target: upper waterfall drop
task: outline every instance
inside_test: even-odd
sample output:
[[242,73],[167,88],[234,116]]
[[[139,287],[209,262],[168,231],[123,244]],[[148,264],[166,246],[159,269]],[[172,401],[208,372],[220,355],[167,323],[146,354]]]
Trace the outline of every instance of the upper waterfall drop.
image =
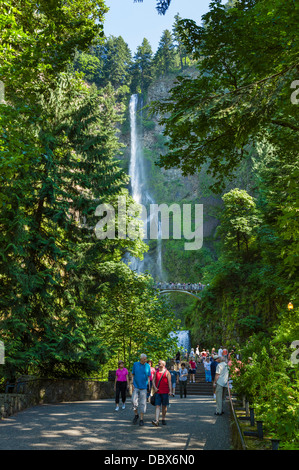
[[141,192],[140,188],[141,184],[140,177],[141,177],[140,170],[140,159],[138,157],[140,152],[139,141],[137,133],[137,113],[138,99],[138,95],[134,94],[131,97],[129,106],[130,116],[130,131],[131,151],[129,173],[131,184],[131,193],[134,200],[138,203],[142,204],[141,197]]
[[[149,215],[150,213],[149,208],[150,204],[154,204],[155,202],[148,188],[148,184],[146,168],[146,164],[143,153],[142,128],[138,121],[142,115],[142,110],[143,104],[139,99],[138,94],[132,94],[130,100],[129,106],[130,124],[130,138],[131,146],[129,170],[131,193],[132,197],[136,202],[145,206]],[[145,254],[143,262],[135,258],[131,263],[131,267],[138,272],[143,272],[147,269],[152,276],[162,280],[163,278],[162,253],[162,240],[161,225],[159,222],[158,227],[158,235],[156,251],[154,255]],[[150,221],[150,217],[147,218],[147,225]],[[140,111],[137,110],[140,105]]]

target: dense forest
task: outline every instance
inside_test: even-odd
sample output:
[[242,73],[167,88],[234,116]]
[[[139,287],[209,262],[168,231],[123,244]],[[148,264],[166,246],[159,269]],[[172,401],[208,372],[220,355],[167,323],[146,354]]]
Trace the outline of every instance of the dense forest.
[[[1,79],[6,91],[0,106],[1,131],[0,144],[1,187],[0,302],[0,339],[5,345],[5,362],[0,368],[2,383],[23,374],[63,377],[105,376],[121,357],[129,366],[144,350],[155,360],[173,355],[176,346],[169,333],[180,328],[190,329],[193,343],[209,349],[222,345],[239,351],[244,366],[234,380],[235,389],[249,398],[270,432],[282,440],[284,448],[295,448],[298,437],[298,357],[292,345],[299,340],[298,275],[298,102],[296,90],[299,69],[296,39],[298,7],[293,1],[271,0],[212,1],[201,25],[176,15],[172,30],[164,30],[155,53],[145,37],[134,55],[122,37],[104,37],[103,20],[107,10],[104,1],[52,2],[27,0],[23,2],[8,1],[0,6],[1,32]],[[162,255],[165,279],[174,282],[202,282],[205,286],[199,302],[173,294],[167,300],[155,291],[151,273],[137,274],[123,261],[127,253],[140,258],[155,247],[155,242],[128,238],[98,239],[90,228],[97,225],[96,209],[99,204],[113,204],[119,195],[126,195],[128,205],[133,200],[129,194],[128,159],[130,142],[128,105],[131,94],[142,96],[144,105],[141,121],[144,138],[144,155],[148,163],[148,179],[156,200],[167,203],[204,204],[204,244],[199,251],[184,251],[183,240],[163,240]],[[167,13],[168,2],[159,2],[160,13]],[[252,365],[246,368],[248,357],[253,357]]]

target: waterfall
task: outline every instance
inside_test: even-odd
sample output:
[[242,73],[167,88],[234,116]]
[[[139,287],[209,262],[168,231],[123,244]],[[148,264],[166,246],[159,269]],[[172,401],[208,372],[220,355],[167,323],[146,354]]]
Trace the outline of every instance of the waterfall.
[[[129,107],[130,119],[130,129],[131,149],[129,169],[130,182],[131,186],[131,194],[133,198],[137,203],[142,204],[147,208],[147,214],[150,214],[149,207],[150,205],[155,203],[148,189],[146,171],[146,164],[143,153],[142,133],[140,131],[140,126],[138,124],[138,107],[139,101],[137,93],[131,96]],[[136,258],[130,259],[132,269],[138,272],[143,272],[148,270],[153,277],[159,280],[163,280],[162,251],[162,242],[161,223],[159,220],[158,227],[158,235],[156,253],[155,255],[149,255],[149,253],[145,253],[142,261]],[[149,225],[150,219],[149,215],[146,224]],[[141,108],[144,106],[141,100]],[[142,111],[140,111],[140,116],[142,117]]]
[[142,158],[137,158],[141,156],[140,141],[138,137],[137,130],[137,117],[138,95],[135,94],[131,96],[129,107],[130,115],[130,127],[131,135],[130,133],[131,145],[131,153],[130,160],[129,173],[131,184],[131,194],[134,200],[139,203],[142,203],[141,192],[141,168]]
[[177,338],[177,342],[178,348],[182,347],[184,351],[186,351],[189,353],[191,349],[191,335],[190,330],[183,330],[179,331],[171,332],[170,336],[172,337],[176,337]]

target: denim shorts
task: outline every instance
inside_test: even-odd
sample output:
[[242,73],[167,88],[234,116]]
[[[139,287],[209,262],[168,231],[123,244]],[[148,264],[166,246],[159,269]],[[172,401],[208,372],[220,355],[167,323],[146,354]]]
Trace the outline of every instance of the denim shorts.
[[155,406],[160,406],[160,405],[164,406],[168,406],[169,404],[169,397],[168,393],[161,394],[157,393],[156,393],[155,398]]

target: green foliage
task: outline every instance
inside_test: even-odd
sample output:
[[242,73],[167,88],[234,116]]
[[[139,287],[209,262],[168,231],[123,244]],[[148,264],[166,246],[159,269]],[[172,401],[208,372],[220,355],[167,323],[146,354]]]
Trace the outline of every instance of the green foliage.
[[164,30],[159,43],[157,51],[154,58],[154,64],[156,69],[156,73],[159,75],[168,74],[175,63],[175,52],[172,35],[169,30]]
[[[169,336],[170,332],[179,328],[179,322],[174,318],[174,314],[165,300],[154,294],[153,281],[149,275],[137,275],[127,265],[111,262],[107,262],[101,266],[102,280],[103,284],[102,293],[99,297],[99,309],[102,313],[99,325],[104,345],[112,352],[111,357],[105,368],[115,368],[116,358],[124,360],[127,366],[131,367],[134,361],[138,359],[141,353],[145,353],[155,361],[162,357],[172,357],[177,344]],[[109,298],[105,293],[108,288]]]
[[[12,377],[17,373],[25,373],[34,368],[48,375],[87,374],[99,368],[106,358],[107,350],[99,333],[98,320],[100,313],[97,303],[98,290],[101,283],[101,263],[111,260],[118,264],[127,251],[139,257],[145,246],[138,240],[100,240],[95,237],[94,228],[98,220],[95,214],[96,207],[103,202],[112,202],[123,191],[129,177],[119,168],[114,156],[120,147],[115,132],[115,123],[119,119],[112,87],[100,91],[89,87],[75,75],[61,74],[51,92],[40,96],[41,115],[28,126],[27,115],[18,114],[18,138],[32,138],[28,143],[30,163],[30,173],[21,164],[10,180],[5,180],[2,186],[1,239],[0,277],[2,296],[0,304],[1,312],[1,335],[7,347],[8,358],[3,369],[6,376]],[[11,115],[10,107],[4,107],[7,130],[16,122],[9,119]],[[27,124],[27,130],[24,135],[23,122]]]
[[252,237],[254,228],[257,226],[257,217],[255,211],[255,204],[254,200],[246,191],[235,188],[223,196],[224,208],[221,214],[221,224],[217,232],[223,237],[226,253],[233,251],[236,249],[239,254],[244,246],[245,246],[247,256],[249,252],[249,244]]
[[236,2],[229,8],[219,0],[215,0],[211,3],[209,12],[203,16],[203,26],[197,26],[193,20],[181,20],[177,29],[186,48],[198,62],[198,73],[196,77],[178,77],[177,83],[172,89],[168,99],[153,106],[154,110],[164,114],[160,122],[165,125],[165,134],[170,137],[167,153],[160,156],[160,165],[166,168],[180,167],[185,175],[199,170],[205,162],[209,162],[209,171],[218,179],[213,188],[218,190],[223,189],[224,178],[232,178],[234,170],[243,159],[253,142],[267,134],[267,140],[276,143],[284,141],[284,147],[294,148],[298,131],[296,115],[297,108],[290,101],[290,85],[296,77],[298,60],[298,45],[295,40],[297,27],[295,19],[297,7],[293,1],[276,0],[269,11],[268,1],[246,1]]
[[136,53],[134,57],[134,62],[131,68],[132,81],[131,85],[131,89],[134,93],[138,92],[139,93],[144,94],[153,80],[153,72],[152,55],[153,55],[151,47],[147,39],[145,37],[142,42],[141,46],[138,46]]
[[[173,354],[173,341],[169,337],[170,330],[180,328],[168,305],[154,295],[150,279],[136,276],[121,260],[128,252],[140,258],[147,247],[140,239],[98,240],[93,230],[98,220],[95,215],[95,208],[102,203],[116,204],[118,195],[127,196],[127,204],[132,203],[125,188],[129,180],[115,159],[121,148],[114,129],[121,120],[122,102],[129,93],[131,54],[122,37],[100,40],[103,24],[93,25],[96,10],[99,20],[105,9],[101,2],[90,9],[88,19],[84,17],[88,5],[78,0],[72,5],[40,2],[31,24],[12,7],[10,20],[13,28],[4,29],[4,41],[16,36],[15,53],[5,57],[1,71],[10,74],[6,84],[6,102],[1,105],[1,126],[0,157],[2,185],[0,196],[1,212],[0,222],[1,228],[0,279],[2,294],[0,304],[0,335],[6,346],[6,361],[0,372],[12,380],[18,375],[30,372],[51,376],[80,376],[98,373],[105,366],[114,368],[116,355],[129,358],[129,363],[145,350],[156,359]],[[145,39],[136,59],[142,76],[141,84],[145,89],[151,79],[151,53],[149,44]],[[38,49],[44,39],[52,52],[45,56]],[[15,61],[16,56],[22,65],[22,84]],[[70,41],[60,45],[61,35],[68,34]],[[28,1],[24,6],[28,15],[34,4]],[[43,74],[44,79],[38,82],[30,67],[34,68],[35,74]],[[34,60],[28,60],[27,40]],[[110,333],[115,327],[115,339],[111,340]],[[20,46],[21,30],[25,47]],[[57,13],[57,28],[52,22]],[[58,30],[65,21],[63,34]],[[2,56],[6,53],[3,43]]]
[[[291,354],[291,350],[285,342],[278,342],[270,338],[260,334],[252,337],[242,350],[242,357],[243,367],[239,367],[240,373],[234,375],[233,382],[234,391],[241,395],[245,394],[255,410],[256,419],[260,419],[264,421],[264,426],[266,434],[281,440],[280,448],[290,449],[294,447],[298,441],[299,433],[298,421],[299,415],[299,408],[298,404],[299,392],[299,384],[298,365],[292,365],[290,360]],[[253,361],[248,365],[248,357],[252,357]]]
[[[291,84],[295,80],[298,67],[298,45],[296,41],[298,8],[297,2],[277,0],[272,2],[251,0],[223,2],[214,0],[200,27],[192,21],[177,18],[174,27],[175,43],[183,69],[181,46],[197,61],[197,73],[178,77],[167,98],[153,104],[150,109],[162,116],[158,123],[164,126],[165,141],[162,149],[155,148],[153,153],[160,151],[159,166],[168,169],[181,170],[184,176],[199,174],[199,191],[208,197],[212,196],[211,189],[221,194],[224,204],[218,214],[220,223],[215,240],[204,240],[204,246],[212,245],[215,256],[205,261],[196,253],[187,261],[183,255],[180,241],[163,244],[164,262],[170,280],[189,281],[196,273],[207,287],[203,290],[201,303],[185,305],[182,313],[179,303],[175,303],[177,311],[191,330],[193,341],[209,348],[223,344],[228,347],[239,346],[243,365],[240,375],[234,374],[234,390],[250,399],[258,417],[264,420],[267,433],[282,440],[280,447],[294,450],[298,441],[298,366],[289,359],[296,354],[290,345],[298,340],[298,328],[299,322],[297,304],[298,278],[298,131],[297,118],[298,106],[291,102]],[[171,201],[171,188],[161,175],[154,180],[154,189]],[[181,194],[182,178],[172,179],[176,197]],[[288,313],[285,308],[291,299],[295,305],[294,311]],[[245,188],[236,182],[237,171],[242,175]],[[187,202],[194,201],[189,192],[184,198]],[[246,364],[249,356],[254,357],[253,365]]]
[[107,10],[103,0],[95,2],[93,0],[55,1],[41,0],[37,1],[29,0],[20,0],[14,1],[9,0],[1,2],[0,11],[1,37],[0,44],[0,78],[5,84],[5,100],[11,100],[15,103],[24,103],[28,100],[34,101],[38,92],[47,90],[59,72],[63,71],[74,56],[77,47],[84,52],[96,38],[103,37],[103,17]]

